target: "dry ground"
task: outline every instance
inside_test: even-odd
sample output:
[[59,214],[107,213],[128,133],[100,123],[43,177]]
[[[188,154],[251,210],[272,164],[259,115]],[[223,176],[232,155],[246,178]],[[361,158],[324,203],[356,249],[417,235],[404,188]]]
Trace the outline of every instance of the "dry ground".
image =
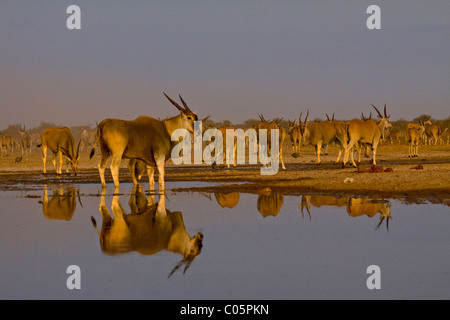
[[[321,156],[322,164],[316,166],[313,146],[303,147],[299,158],[293,158],[290,145],[286,141],[283,154],[287,170],[280,170],[275,176],[261,176],[258,165],[244,165],[230,170],[222,169],[213,170],[207,165],[174,166],[169,160],[166,166],[166,181],[199,181],[214,182],[218,185],[204,187],[204,191],[219,190],[263,193],[268,191],[286,194],[298,194],[321,193],[344,195],[359,195],[393,197],[414,197],[439,200],[450,199],[450,145],[426,146],[419,146],[419,158],[407,158],[408,147],[404,145],[393,145],[387,144],[379,146],[377,154],[377,164],[385,169],[390,168],[391,172],[372,173],[366,172],[361,173],[350,165],[343,169],[340,164],[334,164],[338,151],[336,147],[329,146],[329,155]],[[34,150],[31,156],[24,156],[20,162],[15,163],[15,159],[18,155],[0,157],[0,188],[17,184],[38,183],[43,179],[40,150]],[[66,177],[64,181],[74,181],[78,183],[99,183],[97,165],[100,157],[98,151],[91,161],[86,153],[81,154],[80,173],[78,177]],[[49,153],[47,160],[47,169],[49,173],[44,181],[53,178],[57,180]],[[127,172],[126,161],[123,161],[121,171],[121,181],[126,182],[131,181]],[[359,171],[367,171],[370,166],[370,160],[364,157]],[[202,187],[191,187],[171,191],[202,191]],[[109,171],[107,169],[107,181],[112,182]],[[424,169],[412,169],[418,166]],[[143,181],[145,187],[146,177]]]

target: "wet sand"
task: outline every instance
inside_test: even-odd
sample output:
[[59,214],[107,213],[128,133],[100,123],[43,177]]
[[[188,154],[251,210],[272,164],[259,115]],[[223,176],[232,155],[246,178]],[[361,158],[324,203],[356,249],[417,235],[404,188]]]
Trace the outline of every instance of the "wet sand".
[[[280,193],[293,195],[318,193],[351,196],[355,195],[370,196],[434,199],[440,201],[450,198],[450,145],[419,146],[419,158],[408,158],[408,147],[404,145],[380,145],[377,154],[377,164],[384,172],[370,173],[370,159],[364,157],[359,168],[353,168],[348,163],[346,168],[342,168],[341,163],[334,164],[338,152],[337,147],[329,146],[329,154],[321,157],[322,162],[319,166],[315,162],[316,157],[312,146],[303,147],[299,157],[293,157],[290,145],[285,142],[283,154],[286,170],[280,169],[276,175],[260,175],[260,165],[239,165],[232,169],[220,168],[213,170],[206,164],[201,165],[177,166],[168,161],[166,165],[166,186],[171,192],[206,191],[228,192],[232,191],[256,193]],[[26,189],[27,186],[51,183],[100,183],[98,174],[97,165],[100,157],[98,153],[90,160],[86,151],[81,155],[79,176],[63,174],[60,178],[56,174],[49,154],[47,158],[47,175],[42,174],[42,162],[39,150],[34,150],[32,155],[24,155],[19,163],[14,161],[18,155],[0,157],[0,188]],[[213,182],[214,186],[200,187],[196,186],[172,189],[169,183],[173,181],[192,181]],[[120,172],[120,182],[131,182],[127,167],[127,162],[123,160]],[[112,180],[108,166],[106,173],[107,183],[112,185]],[[148,187],[146,175],[140,180],[143,185]]]

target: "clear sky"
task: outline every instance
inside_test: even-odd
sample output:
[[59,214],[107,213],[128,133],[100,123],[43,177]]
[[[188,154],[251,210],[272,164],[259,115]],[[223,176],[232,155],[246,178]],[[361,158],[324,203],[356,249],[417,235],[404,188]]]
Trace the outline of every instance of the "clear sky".
[[[163,91],[175,99],[180,94],[200,117],[211,115],[213,120],[230,120],[236,124],[262,113],[266,119],[277,117],[293,119],[310,108],[310,119],[322,118],[335,112],[338,119],[359,118],[361,112],[368,114],[373,104],[382,108],[386,102],[392,120],[403,118],[409,120],[426,113],[437,119],[449,118],[450,111],[450,1],[416,1],[412,0],[378,1],[325,0],[321,1],[209,0],[123,1],[107,0],[34,1],[0,0],[0,130],[18,122],[32,128],[45,121],[68,126],[90,124],[109,118],[133,119],[143,114],[162,118],[176,114],[177,110],[163,97]],[[369,30],[366,26],[367,6],[377,4],[381,10],[381,30]],[[73,4],[81,8],[81,30],[70,30],[66,27],[67,7]]]

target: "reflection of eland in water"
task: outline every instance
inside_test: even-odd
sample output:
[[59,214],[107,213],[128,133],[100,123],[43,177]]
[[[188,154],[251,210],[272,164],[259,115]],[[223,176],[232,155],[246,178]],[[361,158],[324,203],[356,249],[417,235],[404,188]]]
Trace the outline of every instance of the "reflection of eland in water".
[[280,211],[283,204],[284,198],[282,194],[275,194],[269,193],[271,194],[262,194],[258,196],[257,204],[257,208],[260,213],[263,217],[272,216],[277,216]]
[[102,192],[99,209],[102,215],[102,227],[99,233],[95,219],[91,217],[93,224],[99,235],[101,248],[104,253],[111,255],[117,255],[132,252],[137,252],[143,255],[153,255],[163,250],[181,254],[183,258],[172,271],[169,275],[169,277],[181,266],[185,265],[184,273],[187,270],[193,260],[200,254],[202,246],[203,234],[197,233],[193,238],[187,233],[181,212],[172,212],[166,209],[165,202],[165,195],[160,195],[158,203],[154,204],[154,196],[149,196],[148,200],[145,198],[141,186],[137,186],[136,191],[130,198],[129,205],[131,209],[131,213],[126,213],[120,202],[119,195],[114,194],[111,207],[113,214],[112,218],[106,206],[104,190]]
[[386,218],[386,226],[389,231],[389,220],[392,219],[390,211],[391,204],[389,201],[382,199],[358,198],[336,197],[325,195],[307,195],[302,197],[301,203],[298,207],[301,211],[303,216],[303,210],[305,207],[309,215],[311,218],[310,210],[312,205],[316,207],[327,206],[331,206],[346,207],[348,215],[352,217],[356,217],[365,215],[371,218],[380,213],[380,221],[376,228],[377,230]]
[[[53,196],[49,200],[48,189],[44,189],[43,201],[39,201],[43,206],[43,213],[48,219],[55,220],[71,220],[72,217],[76,209],[76,200],[78,192],[75,188],[71,187],[67,187],[65,188],[53,189]],[[78,197],[81,206],[80,198],[78,194]]]

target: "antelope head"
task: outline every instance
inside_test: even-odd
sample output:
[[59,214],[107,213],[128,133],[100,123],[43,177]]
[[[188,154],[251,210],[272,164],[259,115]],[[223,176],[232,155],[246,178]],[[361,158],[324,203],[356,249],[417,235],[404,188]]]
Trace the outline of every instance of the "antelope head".
[[80,138],[80,140],[77,147],[76,154],[69,160],[70,164],[75,176],[77,176],[78,169],[78,165],[80,157],[79,153],[81,142],[82,141]]
[[308,109],[304,122],[302,122],[301,117],[302,117],[302,113],[300,113],[299,120],[299,124],[300,132],[302,136],[305,134],[306,128],[309,123],[308,119],[307,121],[309,114],[309,109]]
[[389,122],[389,119],[391,115],[388,116],[386,110],[386,105],[385,103],[384,110],[384,117],[380,112],[372,103],[373,108],[377,111],[378,115],[378,118],[379,122],[378,122],[381,132],[383,140],[385,136],[385,132],[393,125]]
[[182,127],[192,133],[194,133],[194,122],[198,120],[198,118],[196,114],[190,109],[186,103],[182,98],[180,94],[179,97],[184,107],[185,108],[182,107],[172,99],[163,92],[166,97],[180,112],[180,116],[182,123]]

